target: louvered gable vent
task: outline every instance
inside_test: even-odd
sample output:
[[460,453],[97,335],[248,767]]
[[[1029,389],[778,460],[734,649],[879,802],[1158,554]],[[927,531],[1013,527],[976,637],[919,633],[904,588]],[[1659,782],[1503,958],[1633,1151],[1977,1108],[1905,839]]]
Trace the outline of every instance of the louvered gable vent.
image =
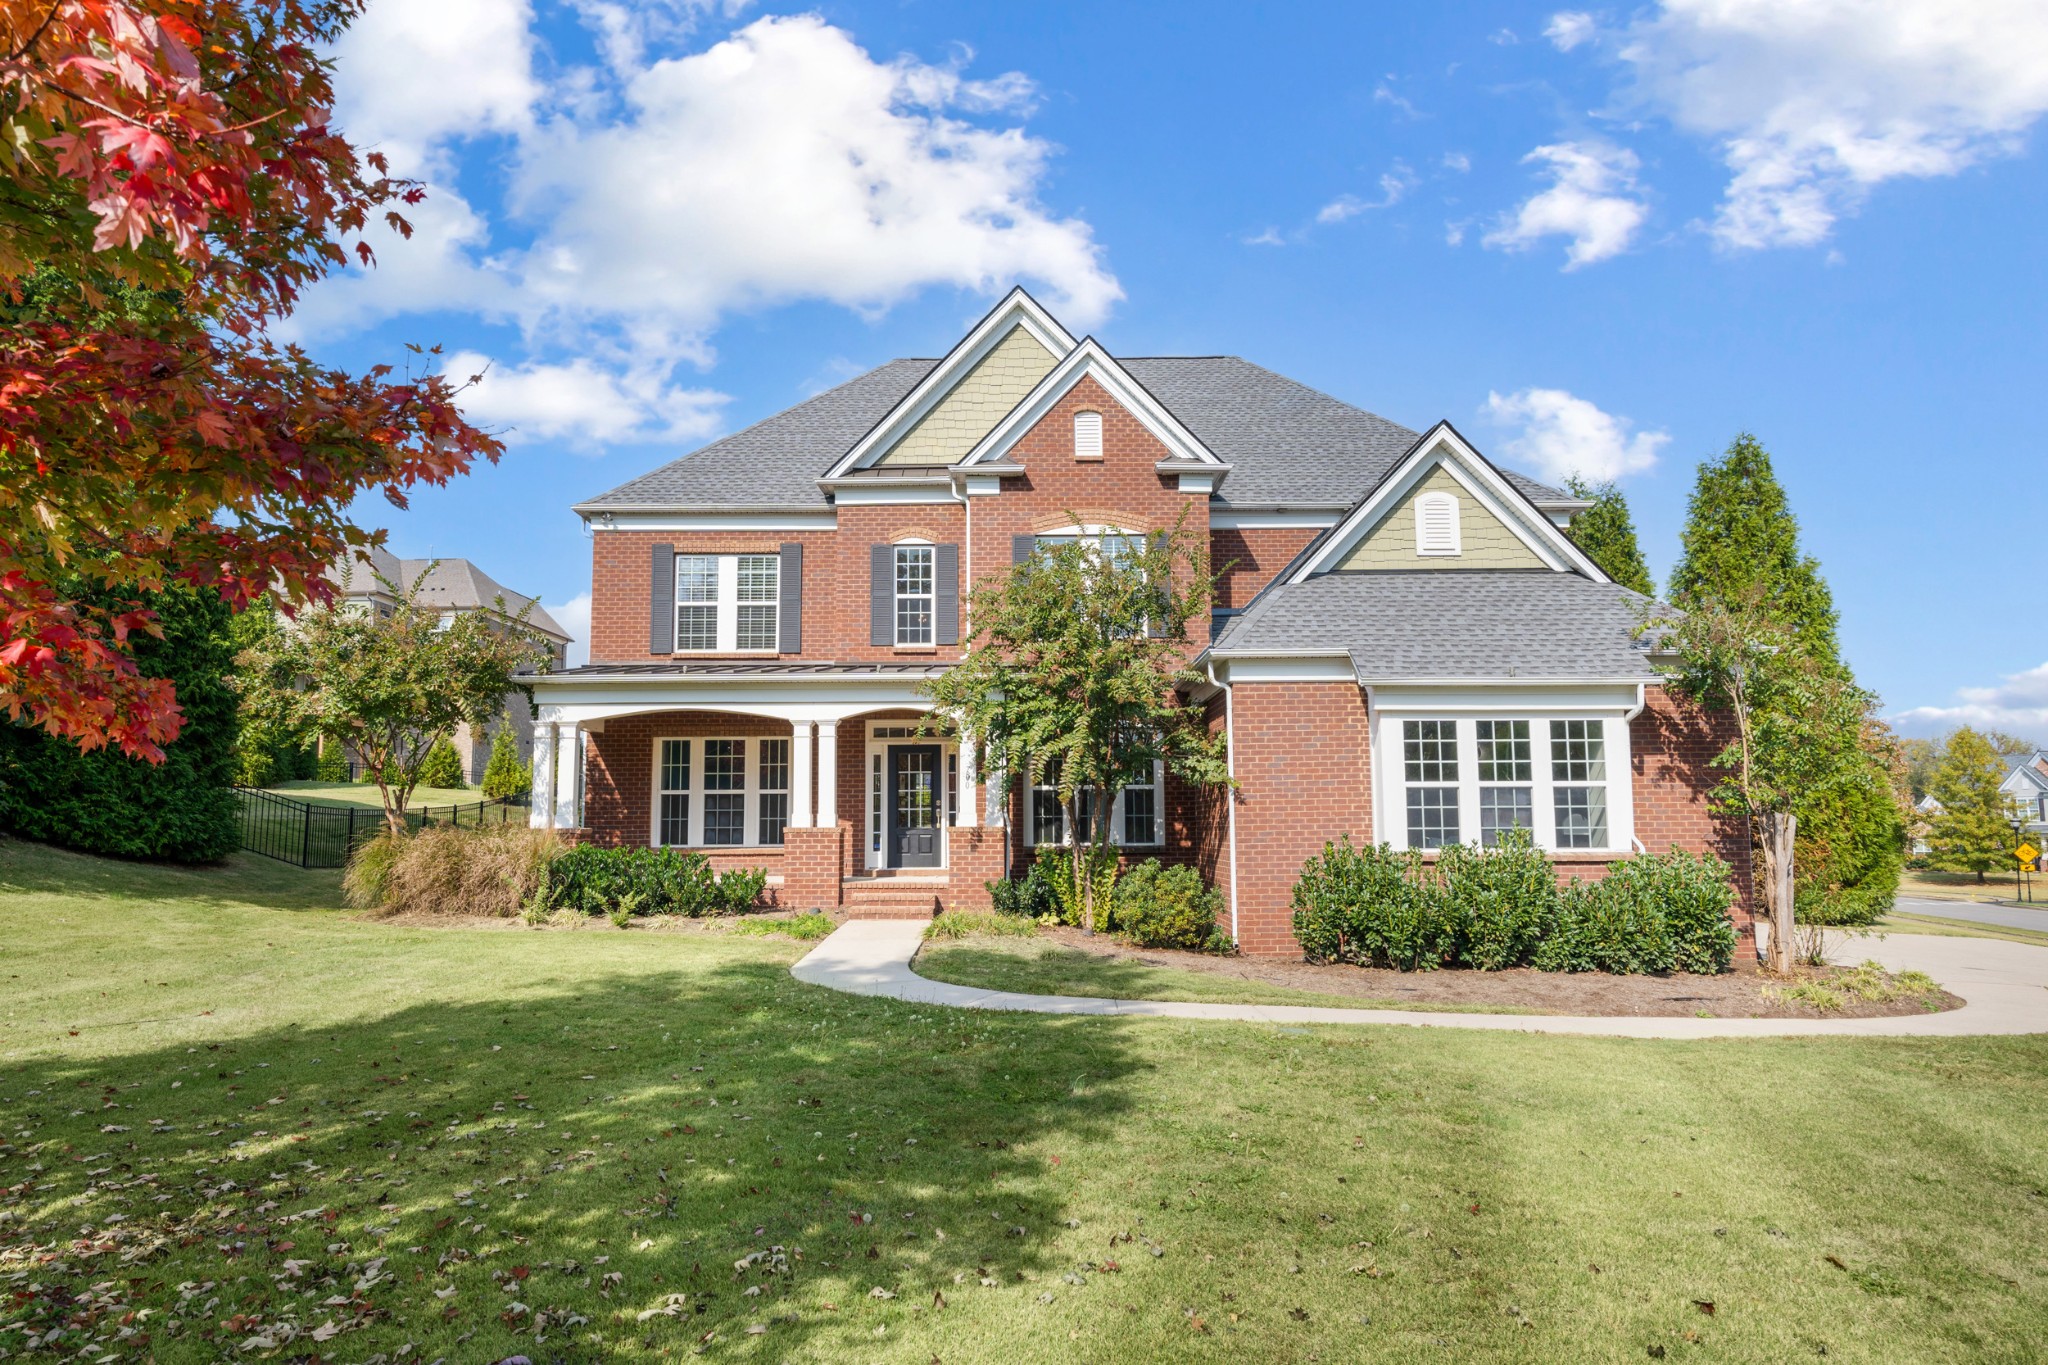
[[1417,555],[1432,556],[1458,555],[1461,551],[1458,500],[1450,494],[1439,492],[1428,492],[1415,499]]

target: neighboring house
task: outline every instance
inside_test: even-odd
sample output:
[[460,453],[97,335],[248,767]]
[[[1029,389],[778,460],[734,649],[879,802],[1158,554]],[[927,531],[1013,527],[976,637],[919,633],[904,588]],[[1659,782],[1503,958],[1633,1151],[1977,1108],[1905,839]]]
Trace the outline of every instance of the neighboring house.
[[969,585],[1005,572],[1044,539],[1158,533],[1181,519],[1208,542],[1222,579],[1215,618],[1196,627],[1197,664],[1210,680],[1194,696],[1230,740],[1239,790],[1231,801],[1165,777],[1115,795],[1109,828],[1128,854],[1192,863],[1227,893],[1231,929],[1247,953],[1292,952],[1289,896],[1304,859],[1335,838],[1429,848],[1526,827],[1568,875],[1598,876],[1608,860],[1671,845],[1720,852],[1748,888],[1747,841],[1708,808],[1720,736],[1671,702],[1656,660],[1634,637],[1645,600],[1609,582],[1560,529],[1587,503],[1488,461],[1446,422],[1419,434],[1233,356],[1115,358],[1092,339],[1077,340],[1020,289],[940,359],[896,360],[576,507],[594,537],[590,664],[540,679],[534,820],[604,843],[703,848],[719,866],[766,865],[784,904],[906,909],[987,904],[986,882],[1021,870],[1035,846],[1065,837],[1051,796],[981,773],[976,748],[932,720],[918,686],[961,656]]
[[[2048,750],[2038,750],[2030,754],[2002,756],[2006,774],[2000,785],[2000,791],[2017,809],[2030,836],[2048,837]],[[2042,838],[2036,837],[2035,842],[2039,845]]]
[[[513,617],[527,608],[526,625],[548,641],[555,669],[564,667],[570,638],[536,600],[505,588],[466,559],[402,559],[380,548],[337,564],[334,577],[339,601],[388,617],[397,607],[394,589],[405,590],[418,581],[417,603],[429,610],[439,609],[444,627],[460,612],[499,611]],[[498,725],[489,726],[476,733],[463,724],[452,738],[467,780],[474,785],[482,780]],[[532,761],[534,726],[532,708],[523,694],[507,694],[506,718],[498,724],[510,724],[523,763]]]

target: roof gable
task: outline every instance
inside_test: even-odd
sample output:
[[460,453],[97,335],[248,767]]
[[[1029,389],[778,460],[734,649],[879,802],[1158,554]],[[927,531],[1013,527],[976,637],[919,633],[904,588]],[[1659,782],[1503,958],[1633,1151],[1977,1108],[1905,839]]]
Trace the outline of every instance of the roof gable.
[[[1015,377],[1033,367],[1028,343],[1052,359],[1064,357],[1075,348],[1073,337],[1020,286],[1003,299],[823,476],[829,480],[878,463],[952,463],[956,459],[888,459],[900,444],[920,431],[929,416],[939,419],[926,438],[915,442],[913,450],[942,450],[936,438],[951,435],[962,421],[973,422],[1016,383]],[[942,415],[940,410],[963,384],[969,385],[952,414]],[[1000,349],[1005,355],[978,383],[969,384]]]
[[[1611,581],[1522,491],[1481,455],[1447,422],[1442,420],[1416,441],[1413,447],[1350,512],[1290,569],[1286,581],[1295,583],[1342,568],[1440,568],[1489,569],[1527,567],[1580,575],[1599,583]],[[1412,512],[1408,519],[1409,563],[1384,563],[1373,547],[1390,550],[1399,545],[1400,522],[1398,516],[1428,484],[1458,499],[1460,518],[1481,514],[1486,535],[1484,562],[1456,562],[1428,565],[1415,555]]]
[[1023,436],[1078,384],[1090,377],[1167,448],[1171,460],[1226,471],[1230,468],[1090,336],[1074,347],[961,461],[962,466],[1000,463]]

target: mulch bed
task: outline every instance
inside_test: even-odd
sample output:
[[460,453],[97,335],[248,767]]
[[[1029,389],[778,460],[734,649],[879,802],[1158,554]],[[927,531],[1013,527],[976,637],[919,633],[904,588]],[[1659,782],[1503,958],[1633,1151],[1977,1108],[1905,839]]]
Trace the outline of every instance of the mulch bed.
[[[1849,996],[1840,1010],[1822,1011],[1801,1002],[1768,999],[1763,988],[1792,983],[1764,972],[1748,953],[1739,949],[1733,970],[1715,977],[1678,973],[1665,976],[1546,972],[1526,968],[1492,972],[1463,969],[1411,972],[1273,958],[1225,957],[1186,951],[1133,948],[1100,934],[1090,939],[1073,927],[1042,928],[1040,936],[1069,948],[1114,960],[1200,971],[1278,987],[1419,1006],[1436,1004],[1501,1006],[1552,1014],[1588,1016],[1710,1016],[1722,1018],[1853,1018],[1923,1014],[1930,1000],[1946,1011],[1966,1003],[1950,992],[1874,1003]],[[1828,967],[1803,971],[1801,978],[1825,981],[1845,969]]]

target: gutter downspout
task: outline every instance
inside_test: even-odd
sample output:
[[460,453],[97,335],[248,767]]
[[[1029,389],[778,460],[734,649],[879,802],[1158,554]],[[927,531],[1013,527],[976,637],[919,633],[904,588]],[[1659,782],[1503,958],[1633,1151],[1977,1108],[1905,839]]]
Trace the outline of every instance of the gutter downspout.
[[1230,882],[1229,899],[1233,942],[1239,942],[1238,859],[1237,850],[1237,797],[1235,785],[1234,694],[1233,687],[1216,676],[1214,659],[1205,664],[1210,682],[1224,693],[1226,704],[1226,751],[1227,773],[1233,782],[1229,796],[1228,838],[1230,863]]
[[[1631,724],[1646,707],[1646,684],[1638,682],[1636,703],[1623,717],[1625,724]],[[1633,810],[1631,816],[1632,833],[1630,842],[1634,852],[1639,855],[1647,855],[1647,848],[1633,832]],[[1631,743],[1631,754],[1633,757],[1633,743]],[[1633,784],[1631,784],[1632,799],[1633,801]]]

